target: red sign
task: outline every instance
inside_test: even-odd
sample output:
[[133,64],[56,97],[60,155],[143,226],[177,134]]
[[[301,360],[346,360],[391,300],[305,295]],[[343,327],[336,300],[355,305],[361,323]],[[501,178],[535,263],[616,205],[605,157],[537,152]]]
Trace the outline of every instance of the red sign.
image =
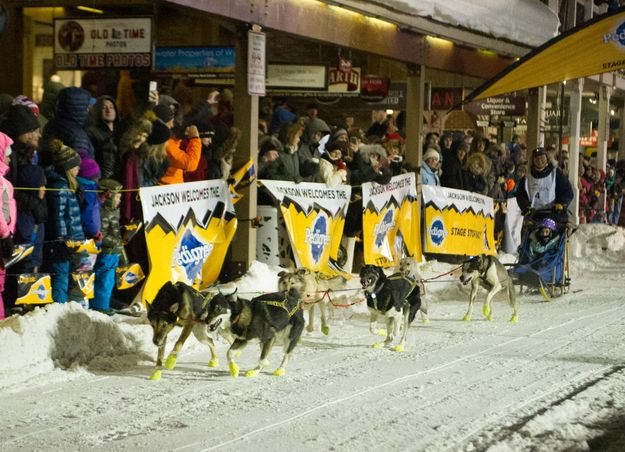
[[378,102],[386,98],[388,94],[389,84],[389,80],[388,78],[371,75],[364,75],[361,79],[361,94],[360,96],[362,100],[367,101]]
[[456,106],[462,102],[463,91],[462,88],[431,88],[430,107],[431,110],[447,110]]

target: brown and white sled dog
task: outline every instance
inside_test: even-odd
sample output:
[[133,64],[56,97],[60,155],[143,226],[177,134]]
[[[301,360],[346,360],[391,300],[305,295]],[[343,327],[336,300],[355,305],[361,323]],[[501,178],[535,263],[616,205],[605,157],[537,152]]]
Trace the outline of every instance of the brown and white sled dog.
[[277,376],[285,375],[285,369],[293,350],[297,344],[304,328],[304,318],[300,307],[301,303],[299,294],[296,288],[292,288],[287,292],[280,292],[262,295],[251,300],[245,300],[234,296],[230,297],[213,297],[208,304],[206,321],[210,331],[215,331],[220,328],[228,330],[235,339],[227,353],[231,377],[239,377],[239,367],[234,360],[234,353],[238,350],[242,350],[250,340],[259,339],[261,346],[261,353],[258,364],[255,368],[248,371],[244,374],[249,377],[255,376],[268,364],[267,359],[276,339],[282,339],[284,347],[284,356],[280,366],[272,373]]
[[508,302],[513,310],[510,322],[518,322],[518,308],[512,279],[503,265],[495,256],[481,254],[463,263],[460,281],[465,285],[471,283],[471,289],[468,310],[463,319],[465,321],[471,321],[473,304],[475,300],[480,286],[486,289],[488,293],[485,300],[482,311],[487,320],[492,320],[492,301],[495,295],[505,289]]
[[[375,349],[384,346],[391,347],[392,350],[402,352],[404,348],[408,329],[421,305],[420,290],[417,283],[401,274],[397,273],[387,277],[381,267],[370,265],[364,265],[360,271],[360,279],[370,313],[370,331],[374,334],[379,334],[376,329],[378,316],[383,316],[386,320],[386,338],[384,342],[372,344]],[[392,347],[393,339],[398,336],[403,326],[403,330],[399,343]]]
[[[204,294],[194,289],[190,286],[182,282],[173,283],[167,282],[159,290],[152,303],[147,306],[147,316],[153,331],[153,342],[158,348],[156,363],[156,368],[150,379],[157,380],[161,378],[163,366],[169,370],[175,367],[178,355],[192,331],[198,341],[208,346],[212,357],[208,363],[208,367],[216,367],[218,363],[215,344],[211,336],[207,325],[204,321],[207,315],[206,309],[210,299],[217,297],[226,297],[221,294]],[[163,358],[168,335],[175,326],[182,326],[182,331],[170,354],[163,365]],[[218,332],[231,344],[233,339],[225,330]]]
[[[321,330],[324,335],[329,335],[329,321],[331,304],[328,296],[324,296],[327,291],[334,291],[339,290],[345,287],[346,280],[342,277],[328,277],[318,272],[314,272],[305,268],[301,268],[291,272],[284,271],[279,273],[278,291],[287,291],[293,287],[298,290],[302,298],[302,309],[308,310],[308,321],[306,329],[309,333],[314,331],[314,321],[315,305],[317,306],[320,314],[321,322]],[[336,298],[339,300],[341,296]]]
[[396,268],[396,272],[401,274],[419,284],[421,297],[421,306],[419,310],[422,322],[426,324],[429,323],[427,301],[425,295],[425,289],[422,276],[419,271],[419,264],[411,257],[404,257],[400,259],[399,264]]

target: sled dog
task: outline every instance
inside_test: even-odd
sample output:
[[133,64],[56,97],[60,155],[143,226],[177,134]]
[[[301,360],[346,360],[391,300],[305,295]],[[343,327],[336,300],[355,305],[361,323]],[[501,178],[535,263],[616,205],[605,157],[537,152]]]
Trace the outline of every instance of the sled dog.
[[395,337],[399,334],[402,325],[403,331],[399,343],[391,348],[395,351],[403,351],[405,343],[407,331],[421,305],[419,285],[414,281],[399,273],[387,277],[381,267],[370,265],[364,265],[360,271],[360,279],[370,314],[370,331],[374,334],[378,334],[377,325],[378,316],[386,317],[386,338],[384,343],[375,343],[373,348],[380,348],[384,346],[391,346]]
[[[224,295],[203,294],[182,282],[173,283],[167,282],[160,288],[153,301],[147,308],[147,317],[153,331],[153,342],[158,348],[155,370],[151,377],[152,381],[160,379],[163,367],[169,370],[175,367],[178,354],[192,331],[198,341],[208,346],[210,350],[211,356],[208,367],[216,367],[218,363],[215,345],[204,320],[207,314],[206,309],[208,303],[211,298],[221,297],[225,299]],[[168,356],[163,366],[163,357],[168,335],[176,325],[181,326],[182,331],[171,352]],[[228,336],[227,332],[219,332],[231,343],[232,339]]]
[[[420,294],[425,296],[425,291],[424,284],[422,280],[423,279],[419,271],[418,264],[413,258],[407,256],[400,259],[398,266],[396,268],[397,272],[418,283],[421,291]],[[423,296],[421,296],[421,306],[419,310],[421,317],[423,323],[429,323],[427,304],[427,299]]]
[[[287,291],[292,287],[297,288],[302,298],[302,309],[308,310],[308,320],[306,329],[309,333],[314,331],[314,319],[315,305],[317,306],[320,314],[321,322],[321,330],[324,335],[329,335],[329,318],[330,302],[326,292],[339,290],[345,287],[346,280],[342,277],[338,276],[334,277],[329,277],[305,268],[301,268],[291,272],[284,271],[279,273],[278,291]],[[340,295],[337,299],[342,298]]]
[[510,322],[518,322],[518,308],[513,283],[511,278],[503,265],[495,256],[481,254],[463,263],[460,281],[465,285],[471,283],[471,289],[468,310],[463,319],[465,321],[471,321],[473,304],[475,300],[480,286],[488,291],[482,310],[483,314],[488,320],[492,320],[492,311],[491,306],[494,296],[501,291],[505,289],[508,301],[513,310]]
[[234,360],[235,351],[243,349],[251,339],[259,339],[261,346],[261,353],[257,366],[244,374],[250,377],[255,376],[268,364],[267,360],[276,339],[282,339],[284,347],[284,356],[280,365],[273,374],[277,376],[285,375],[285,368],[292,352],[299,340],[303,331],[305,323],[301,307],[300,295],[297,289],[293,287],[287,292],[279,292],[262,295],[251,300],[247,300],[235,297],[214,297],[208,304],[206,322],[211,332],[220,328],[225,329],[233,335],[234,341],[227,352],[227,356],[231,376],[238,377],[239,373],[239,367]]

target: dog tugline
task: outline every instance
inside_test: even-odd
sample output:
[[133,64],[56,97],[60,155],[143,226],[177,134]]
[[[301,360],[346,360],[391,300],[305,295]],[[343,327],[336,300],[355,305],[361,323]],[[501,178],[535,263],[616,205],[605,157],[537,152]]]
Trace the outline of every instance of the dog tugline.
[[[216,332],[230,343],[227,355],[231,377],[239,377],[239,368],[234,359],[234,355],[239,353],[251,339],[259,339],[261,346],[261,353],[257,366],[244,374],[249,377],[256,376],[268,363],[268,357],[276,340],[282,340],[284,347],[284,356],[280,365],[272,374],[279,376],[283,376],[291,354],[300,339],[305,324],[301,306],[300,294],[296,288],[291,288],[287,291],[266,294],[249,300],[239,298],[235,293],[229,294],[207,292],[203,293],[182,282],[173,283],[167,282],[160,289],[152,303],[148,305],[148,319],[153,331],[153,342],[158,348],[156,367],[151,377],[153,381],[161,378],[163,368],[170,370],[174,369],[178,355],[189,336],[192,332],[199,342],[209,347],[211,356],[208,367],[216,367],[218,363],[215,345],[211,335]],[[164,365],[163,358],[168,335],[175,326],[182,326],[182,331]]]

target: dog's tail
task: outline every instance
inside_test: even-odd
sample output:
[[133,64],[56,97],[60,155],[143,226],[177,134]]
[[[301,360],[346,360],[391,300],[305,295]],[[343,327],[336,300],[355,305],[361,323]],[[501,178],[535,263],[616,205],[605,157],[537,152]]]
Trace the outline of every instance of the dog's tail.
[[517,303],[516,298],[516,294],[514,285],[510,276],[508,277],[507,286],[507,298],[509,303],[512,308],[516,310]]

